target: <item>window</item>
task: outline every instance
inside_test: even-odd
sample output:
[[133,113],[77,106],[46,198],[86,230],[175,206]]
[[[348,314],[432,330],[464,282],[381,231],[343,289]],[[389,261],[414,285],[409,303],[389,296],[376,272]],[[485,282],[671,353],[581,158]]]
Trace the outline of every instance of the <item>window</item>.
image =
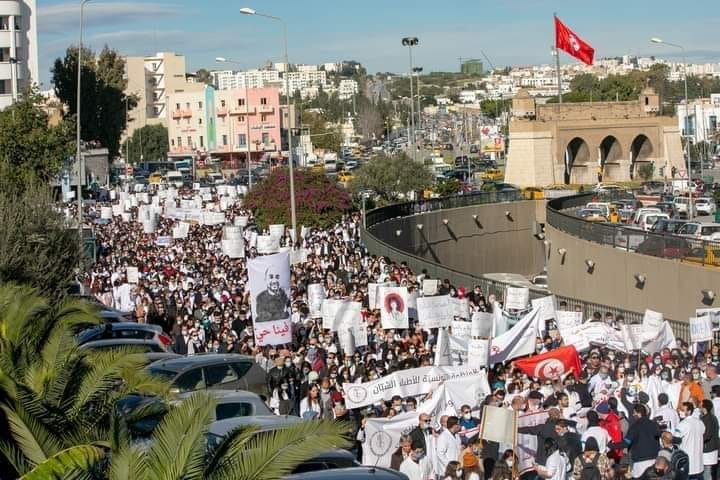
[[245,121],[245,115],[240,115],[238,118],[238,122],[240,123],[244,123]]
[[222,145],[225,146],[227,145],[227,135],[222,135]]
[[262,136],[262,143],[267,146],[268,145],[270,144],[270,137],[269,133],[263,133]]
[[182,145],[182,141],[181,137],[177,137],[177,144],[180,148]]
[[225,100],[221,100],[221,107],[225,107],[226,105],[226,104]]
[[239,100],[238,98],[238,106],[244,106],[245,104],[245,100],[244,98],[240,98]]
[[260,100],[260,104],[263,105],[267,105],[267,99],[266,97],[262,97]]
[[229,418],[242,417],[254,415],[252,405],[248,403],[241,402],[239,403],[225,403],[217,405],[216,410],[216,420],[221,420]]
[[202,118],[198,118],[198,125],[202,125]]
[[188,135],[187,140],[188,147],[192,147],[193,143],[192,141],[192,137]]
[[186,118],[185,121],[186,121],[186,125],[190,125],[190,118]]
[[190,109],[190,102],[186,102],[186,109]]
[[261,114],[261,122],[266,122],[267,120],[267,115],[265,114]]
[[180,103],[176,103],[176,110],[180,110],[181,106],[180,108]]
[[199,144],[201,148],[204,148],[204,138],[205,137],[201,136],[199,138]]
[[646,106],[649,105],[649,97],[645,97],[645,104]]
[[201,101],[199,102],[198,103],[198,109],[202,109],[203,107],[203,102]]
[[228,364],[221,364],[204,368],[206,380],[206,384],[208,388],[218,385],[220,385],[238,381],[239,377],[233,368]]
[[180,120],[178,117],[176,120],[175,118],[176,125],[180,126],[178,125],[180,125]]
[[238,145],[243,146],[247,145],[246,144],[246,135],[244,134],[239,134],[238,137]]
[[175,146],[175,141],[176,140],[172,139],[169,141],[171,142],[171,146],[175,147],[173,146]]
[[238,363],[233,363],[232,366],[235,371],[239,377],[243,377],[249,370],[251,368],[252,364],[248,362],[236,362]]
[[180,393],[204,389],[206,385],[202,377],[202,368],[196,368],[185,373],[179,376],[175,382],[175,384]]

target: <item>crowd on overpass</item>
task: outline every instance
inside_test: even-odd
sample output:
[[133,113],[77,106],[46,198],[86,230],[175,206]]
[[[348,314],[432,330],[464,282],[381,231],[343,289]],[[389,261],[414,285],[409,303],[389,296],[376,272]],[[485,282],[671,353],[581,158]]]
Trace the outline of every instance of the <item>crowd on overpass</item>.
[[[156,240],[173,236],[177,221],[163,216],[152,233],[144,233],[134,220],[139,208],[130,206],[129,214],[102,218],[101,211],[113,202],[87,207],[84,220],[94,223],[99,247],[96,262],[82,277],[86,287],[106,307],[133,313],[137,321],[159,325],[172,337],[172,350],[185,356],[205,352],[250,354],[267,372],[268,402],[275,413],[352,422],[358,460],[391,466],[414,479],[548,478],[552,479],[669,478],[717,478],[720,383],[716,370],[720,355],[717,344],[705,349],[679,340],[649,351],[597,344],[572,350],[578,362],[569,368],[566,359],[553,356],[567,348],[552,319],[532,322],[532,353],[546,356],[553,361],[554,369],[520,367],[530,352],[489,363],[470,381],[482,395],[469,401],[448,391],[443,380],[419,394],[383,396],[359,408],[360,399],[347,395],[350,388],[424,368],[461,369],[468,356],[452,355],[449,362],[441,360],[440,341],[447,329],[423,328],[412,314],[406,328],[383,328],[380,310],[370,307],[370,285],[389,283],[406,288],[409,295],[422,298],[428,275],[367,252],[360,239],[361,217],[351,213],[329,229],[306,229],[295,244],[286,228],[279,245],[290,250],[303,249],[306,256],[291,265],[290,307],[293,339],[283,345],[261,345],[257,338],[251,305],[248,263],[259,255],[252,241],[254,218],[234,203],[226,203],[223,213],[230,224],[239,216],[249,217],[243,257],[231,258],[222,249],[223,225],[191,225],[186,235],[167,244]],[[322,284],[324,299],[348,299],[362,303],[361,315],[366,341],[349,346],[310,311],[309,285]],[[511,318],[515,329],[535,308],[523,313],[506,308],[502,299],[486,294],[477,285],[452,285],[448,280],[438,279],[436,296],[467,300],[467,321],[475,313],[490,313],[494,319]],[[524,419],[513,442],[494,441],[482,435],[489,406],[516,413]],[[584,322],[594,322],[619,331],[625,319],[607,312],[597,312]],[[387,428],[385,448],[378,451],[377,430]],[[195,192],[181,190],[174,202],[196,197]],[[223,205],[216,190],[203,204]],[[441,388],[447,401],[437,404]],[[139,269],[137,278],[129,278],[133,268]],[[402,423],[402,431],[391,430]]]

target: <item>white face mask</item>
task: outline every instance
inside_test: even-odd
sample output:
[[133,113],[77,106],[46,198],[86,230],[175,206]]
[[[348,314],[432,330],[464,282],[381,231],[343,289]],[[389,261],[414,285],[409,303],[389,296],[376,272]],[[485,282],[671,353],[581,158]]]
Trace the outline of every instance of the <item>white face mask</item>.
[[458,478],[462,478],[463,472],[463,470],[462,469],[458,469],[456,472],[456,477]]

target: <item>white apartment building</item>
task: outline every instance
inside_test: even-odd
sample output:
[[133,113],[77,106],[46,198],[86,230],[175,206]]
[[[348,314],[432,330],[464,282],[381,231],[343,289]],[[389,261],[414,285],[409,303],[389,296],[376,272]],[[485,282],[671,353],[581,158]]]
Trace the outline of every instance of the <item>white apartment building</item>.
[[338,87],[338,94],[340,99],[343,100],[350,99],[359,92],[358,82],[353,79],[344,79],[340,81]]
[[10,105],[27,86],[38,82],[38,68],[37,13],[36,0],[1,0],[0,5],[0,110]]
[[716,134],[720,131],[720,94],[711,94],[710,98],[699,99],[691,102],[687,110],[685,104],[680,104],[676,106],[677,112],[678,124],[683,134],[693,137],[696,142],[701,142],[708,141]]
[[281,80],[280,73],[276,70],[254,69],[255,70],[241,71],[227,70],[211,72],[213,83],[218,90],[223,90],[239,88],[265,88],[269,83],[275,84]]

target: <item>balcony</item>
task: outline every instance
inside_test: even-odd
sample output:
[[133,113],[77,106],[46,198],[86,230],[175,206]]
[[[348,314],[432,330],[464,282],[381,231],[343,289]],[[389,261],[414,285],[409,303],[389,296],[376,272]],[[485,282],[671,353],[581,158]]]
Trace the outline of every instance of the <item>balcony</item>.
[[192,110],[188,109],[184,109],[180,111],[183,118],[187,118],[192,117]]
[[220,116],[225,116],[228,114],[228,110],[227,107],[217,107],[217,115]]
[[263,150],[267,152],[268,151],[276,151],[277,149],[277,148],[276,144],[272,143],[268,143],[270,144],[263,144],[261,145]]
[[247,107],[247,111],[245,106],[237,106],[239,107],[234,107],[230,110],[230,114],[233,115],[241,115],[250,114],[248,115],[256,114],[256,108],[254,107]]
[[170,149],[170,153],[173,154],[189,154],[194,153],[193,149],[190,147],[185,146],[182,146],[178,147],[173,147]]
[[172,119],[178,119],[182,117],[182,111],[180,110],[176,110],[172,112],[171,111],[171,115]]
[[259,108],[259,112],[262,113],[272,113],[275,111],[275,107],[273,106],[265,105],[261,105]]

